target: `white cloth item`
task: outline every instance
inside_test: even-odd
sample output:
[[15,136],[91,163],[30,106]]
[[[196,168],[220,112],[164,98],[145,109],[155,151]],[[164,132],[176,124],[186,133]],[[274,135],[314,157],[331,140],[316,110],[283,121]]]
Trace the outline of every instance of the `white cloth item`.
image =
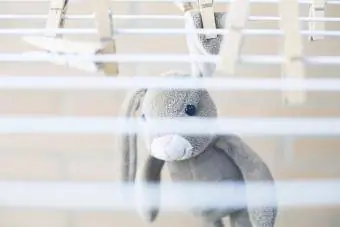
[[158,159],[160,159],[166,161],[172,161],[188,159],[188,158],[192,157],[193,152],[193,148],[189,141],[182,137],[183,136],[175,135],[166,135],[154,139],[151,145],[151,155]]

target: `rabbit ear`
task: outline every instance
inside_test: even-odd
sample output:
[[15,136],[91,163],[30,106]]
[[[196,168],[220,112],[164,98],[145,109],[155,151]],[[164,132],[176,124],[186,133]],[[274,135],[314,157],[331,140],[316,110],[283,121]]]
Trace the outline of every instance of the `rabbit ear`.
[[[127,134],[123,134],[119,136],[118,143],[118,150],[122,152],[122,156],[123,160],[122,165],[122,178],[124,182],[134,182],[136,176],[137,160],[137,133],[129,133]],[[139,89],[135,91],[128,94],[124,101],[120,111],[124,117],[128,118],[132,118],[140,106],[143,99],[148,89]]]
[[136,184],[136,194],[137,210],[139,214],[145,221],[149,222],[153,222],[157,217],[159,212],[160,198],[160,192],[157,188],[161,180],[161,174],[165,161],[161,160],[155,158],[150,155],[148,155],[143,167],[137,176],[135,186]]
[[[185,29],[189,31],[186,35],[186,41],[189,52],[189,54],[194,56],[201,55],[206,56],[219,54],[221,42],[222,42],[223,38],[222,34],[218,34],[216,38],[207,38],[205,34],[199,34],[195,33],[195,29],[204,29],[203,26],[201,14],[199,11],[189,11],[185,13]],[[211,77],[216,69],[216,65],[213,63],[208,63],[194,62],[190,65],[192,66],[192,71],[194,75],[199,75],[202,77]],[[225,21],[226,13],[219,12],[214,13],[216,25],[216,29],[223,29],[225,26]]]

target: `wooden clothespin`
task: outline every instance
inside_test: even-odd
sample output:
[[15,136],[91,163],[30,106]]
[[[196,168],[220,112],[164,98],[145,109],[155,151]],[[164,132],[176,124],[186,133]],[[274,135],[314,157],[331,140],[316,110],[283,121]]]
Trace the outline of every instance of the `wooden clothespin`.
[[[93,0],[93,3],[98,32],[102,48],[97,52],[103,54],[116,54],[116,46],[115,41],[113,35],[113,22],[112,15],[110,11],[109,0]],[[107,75],[118,75],[119,71],[117,62],[110,62],[106,63],[102,63],[98,64],[99,68]]]
[[[68,4],[68,0],[51,0],[50,3],[50,7],[46,23],[46,28],[49,29],[56,29],[64,27],[64,17],[66,13]],[[52,33],[53,34],[48,34],[45,36],[56,37],[61,37],[61,35],[59,35]]]
[[[214,8],[214,1],[212,0],[198,0],[198,4],[201,15],[203,27],[203,29],[216,29],[215,13]],[[206,39],[216,38],[218,34],[214,33],[210,33],[212,34],[207,34],[205,35]]]
[[239,57],[243,44],[244,36],[241,30],[245,29],[249,14],[250,4],[250,0],[233,0],[230,6],[229,12],[226,18],[226,26],[229,30],[227,34],[224,35],[223,40],[221,44],[219,55],[219,61],[216,66],[216,73],[220,73],[228,75],[235,75],[237,66],[239,61]]
[[[325,17],[325,14],[326,0],[313,0],[313,1],[309,9],[309,17],[312,18],[321,18]],[[309,31],[314,32],[320,32],[325,31],[325,22],[317,21],[311,21],[308,23],[309,29]],[[322,35],[310,35],[309,38],[310,41],[314,41],[324,39],[324,36]]]
[[189,11],[194,9],[194,7],[192,3],[190,2],[179,2],[175,1],[175,5],[183,12],[185,13]]
[[[281,0],[279,3],[279,13],[281,18],[280,23],[281,30],[283,31],[284,37],[284,58],[283,71],[282,75],[285,77],[294,77],[302,80],[305,76],[305,66],[303,60],[303,44],[302,37],[300,33],[299,10],[299,4],[297,0]],[[300,104],[306,101],[306,94],[302,91],[284,91],[283,97],[284,97],[286,103],[291,104]]]

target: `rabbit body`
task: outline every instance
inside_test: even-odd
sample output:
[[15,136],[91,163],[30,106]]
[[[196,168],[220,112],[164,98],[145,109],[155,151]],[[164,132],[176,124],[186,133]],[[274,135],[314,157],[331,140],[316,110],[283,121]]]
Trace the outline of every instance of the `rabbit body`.
[[[192,158],[180,161],[172,161],[166,162],[171,178],[175,182],[193,182],[233,182],[242,183],[243,179],[242,174],[237,166],[233,161],[226,153],[225,151],[216,146],[216,141],[222,137],[216,137],[202,153]],[[193,210],[194,214],[203,218],[206,223],[214,223],[226,216],[242,209],[238,208],[229,208],[221,209]],[[247,198],[244,193],[244,198]],[[228,201],[224,202],[228,204]],[[242,208],[246,210],[246,207]]]

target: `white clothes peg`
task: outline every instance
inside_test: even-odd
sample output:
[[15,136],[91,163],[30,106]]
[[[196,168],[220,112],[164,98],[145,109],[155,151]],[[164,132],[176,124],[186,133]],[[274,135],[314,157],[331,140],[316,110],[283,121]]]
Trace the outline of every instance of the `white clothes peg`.
[[[309,17],[317,19],[320,18],[324,18],[325,16],[326,0],[313,0],[311,5],[309,9]],[[314,32],[320,32],[325,31],[325,22],[321,21],[309,21],[308,25],[309,29],[309,31]],[[322,35],[316,34],[318,35],[313,35],[309,36],[309,40],[312,41],[320,40],[324,39],[324,36]]]
[[[303,61],[303,44],[302,37],[300,32],[299,11],[299,5],[298,1],[290,0],[281,0],[279,3],[279,11],[281,19],[280,22],[280,27],[284,34],[284,41],[283,52],[285,61],[282,67],[282,77],[294,77],[300,79],[304,79],[306,74],[305,69],[305,65]],[[304,103],[306,100],[306,93],[303,91],[283,91],[283,97],[286,104],[291,104],[295,105]]]
[[239,62],[239,58],[244,41],[243,29],[245,29],[249,17],[250,1],[248,0],[234,0],[230,6],[228,15],[226,19],[226,26],[229,30],[227,34],[224,35],[223,40],[221,44],[219,55],[220,59],[216,67],[216,73],[220,73],[224,75],[235,75],[237,66]]
[[[198,4],[204,29],[216,29],[215,13],[214,8],[214,1],[212,0],[198,0]],[[210,34],[205,34],[206,38],[208,39],[217,37],[217,34],[213,33],[208,33]]]

